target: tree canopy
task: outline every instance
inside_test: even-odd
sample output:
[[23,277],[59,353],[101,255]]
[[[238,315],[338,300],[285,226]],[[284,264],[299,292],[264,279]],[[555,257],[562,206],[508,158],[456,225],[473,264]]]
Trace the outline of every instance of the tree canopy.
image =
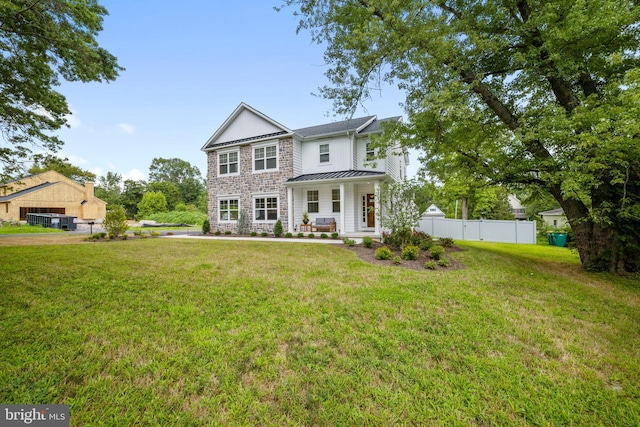
[[23,164],[29,157],[34,146],[54,153],[64,143],[51,133],[65,125],[70,112],[65,97],[53,88],[60,84],[60,80],[88,82],[114,81],[122,69],[114,56],[98,45],[96,37],[102,29],[103,18],[108,11],[95,0],[2,0],[0,5],[0,131],[3,137],[0,146],[0,180],[13,177],[21,172]]
[[[172,158],[168,159],[162,158],[154,158],[149,168],[149,179],[150,185],[160,183],[173,183],[177,188],[179,195],[179,200],[187,204],[196,204],[201,193],[205,191],[206,187],[200,171],[197,167],[192,165],[187,161],[177,158]],[[177,202],[170,202],[168,192],[156,185],[153,190],[162,190],[168,198],[168,202],[172,208]]]
[[96,176],[94,173],[83,169],[70,163],[67,157],[63,159],[53,156],[34,156],[34,162],[28,171],[31,174],[36,174],[48,171],[53,170],[81,184],[89,182],[95,182]]
[[382,0],[286,0],[284,5],[294,7],[301,18],[299,30],[310,30],[313,41],[326,44],[325,59],[330,67],[326,74],[331,84],[321,89],[323,96],[333,99],[338,112],[349,114],[383,83],[395,85],[406,92],[407,123],[387,130],[386,140],[400,139],[405,146],[423,149],[423,165],[442,180],[446,171],[463,171],[471,178],[516,189],[530,187],[551,194],[562,207],[572,227],[583,266],[588,270],[640,271],[640,140],[640,38],[640,5],[632,0],[488,0],[480,2],[468,0],[408,0],[401,2]]

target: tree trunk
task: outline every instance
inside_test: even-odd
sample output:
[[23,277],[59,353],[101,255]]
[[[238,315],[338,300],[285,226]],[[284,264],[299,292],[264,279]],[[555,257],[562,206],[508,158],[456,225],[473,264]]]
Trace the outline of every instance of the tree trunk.
[[609,272],[618,274],[640,271],[640,226],[637,222],[617,220],[609,222],[595,222],[581,202],[573,200],[562,200],[560,201],[573,232],[573,238],[580,257],[583,268],[588,271],[599,272]]

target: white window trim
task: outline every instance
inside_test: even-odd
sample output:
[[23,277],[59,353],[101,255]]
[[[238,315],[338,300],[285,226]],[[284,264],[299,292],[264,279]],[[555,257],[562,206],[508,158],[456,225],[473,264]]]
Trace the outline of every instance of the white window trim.
[[[280,220],[280,195],[277,193],[270,193],[266,194],[256,194],[252,195],[252,207],[253,223],[263,224],[272,223],[276,223],[279,218]],[[267,198],[276,198],[277,204],[277,212],[276,210],[277,217],[275,220],[271,220],[267,219],[263,220],[256,220],[256,212],[255,203],[256,199],[265,199]],[[266,209],[266,199],[265,202],[265,211]]]
[[[220,177],[236,176],[240,175],[240,150],[236,147],[237,148],[221,150],[216,152],[217,160],[216,176]],[[238,165],[237,172],[233,173],[229,173],[223,174],[220,173],[220,155],[225,154],[234,153],[232,152],[236,152],[238,157],[237,163]]]
[[[252,158],[252,171],[254,174],[261,173],[275,172],[279,171],[279,142],[270,141],[270,142],[259,143],[251,146]],[[267,169],[257,170],[255,168],[255,150],[259,148],[265,148],[271,146],[275,146],[276,150],[276,167],[271,169]],[[265,158],[265,167],[266,165],[266,156]]]
[[[305,211],[306,211],[310,214],[318,214],[320,213],[320,209],[321,191],[318,189],[312,189],[310,190],[306,190],[305,193],[305,205],[306,207]],[[318,199],[314,201],[310,201],[308,196],[310,191],[314,191],[318,193]],[[318,211],[316,212],[311,212],[309,209],[309,203],[316,203],[318,206]]]
[[[331,145],[328,143],[322,143],[318,145],[318,164],[322,166],[331,165]],[[327,146],[328,150],[328,152],[326,153],[322,153],[320,148],[324,146]],[[324,154],[328,155],[328,160],[324,162],[321,159]]]
[[[331,209],[332,213],[340,213],[342,209],[341,198],[341,193],[340,188],[331,188]],[[338,202],[340,209],[341,210],[335,211],[334,208],[334,203]],[[333,198],[333,193],[334,191],[338,191],[338,198],[336,199]]]
[[221,196],[217,197],[216,203],[217,203],[216,207],[217,211],[217,217],[218,223],[235,223],[238,221],[236,220],[222,220],[221,217],[220,202],[226,200],[237,200],[238,202],[238,216],[241,210],[241,205],[240,201],[241,199],[239,195],[229,195],[227,196]]

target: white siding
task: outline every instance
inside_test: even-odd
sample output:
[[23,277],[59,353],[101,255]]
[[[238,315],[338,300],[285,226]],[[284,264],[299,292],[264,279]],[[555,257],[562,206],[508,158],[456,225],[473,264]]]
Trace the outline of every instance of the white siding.
[[356,144],[357,148],[357,157],[356,162],[357,164],[356,169],[361,170],[368,170],[381,172],[385,172],[386,163],[385,159],[376,159],[375,162],[366,162],[366,146],[369,141],[369,137],[358,139]]
[[301,175],[303,170],[302,165],[302,143],[298,140],[294,138],[293,145],[293,176],[295,177]]
[[248,110],[243,110],[233,122],[220,134],[216,140],[219,143],[247,138],[279,132],[284,130],[256,115],[252,112]]
[[[342,136],[334,139],[325,139],[314,141],[307,141],[302,144],[302,174],[319,173],[348,170],[351,169],[351,144],[348,136]],[[329,144],[330,150],[330,161],[326,163],[320,163],[319,149],[322,144]]]

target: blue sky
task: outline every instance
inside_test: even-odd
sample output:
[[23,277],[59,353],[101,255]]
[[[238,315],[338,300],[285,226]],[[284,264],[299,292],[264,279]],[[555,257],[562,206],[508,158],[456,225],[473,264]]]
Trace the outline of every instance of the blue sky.
[[[333,114],[331,102],[314,95],[319,87],[329,83],[323,73],[328,69],[323,60],[324,46],[313,44],[307,31],[296,34],[297,19],[290,8],[277,13],[272,7],[279,5],[278,0],[219,2],[203,0],[164,1],[138,0],[101,0],[109,12],[98,40],[101,45],[117,57],[120,65],[127,68],[114,83],[63,83],[58,89],[65,95],[73,113],[69,120],[71,127],[57,133],[66,142],[60,154],[76,165],[100,175],[110,171],[122,174],[124,179],[147,179],[149,165],[154,157],[179,158],[190,162],[206,174],[206,155],[200,150],[206,141],[242,101],[291,129],[344,119]],[[403,95],[392,87],[374,96],[356,116],[374,114],[381,118],[404,114],[399,104],[403,100]],[[410,175],[417,170],[417,156],[411,155]]]

